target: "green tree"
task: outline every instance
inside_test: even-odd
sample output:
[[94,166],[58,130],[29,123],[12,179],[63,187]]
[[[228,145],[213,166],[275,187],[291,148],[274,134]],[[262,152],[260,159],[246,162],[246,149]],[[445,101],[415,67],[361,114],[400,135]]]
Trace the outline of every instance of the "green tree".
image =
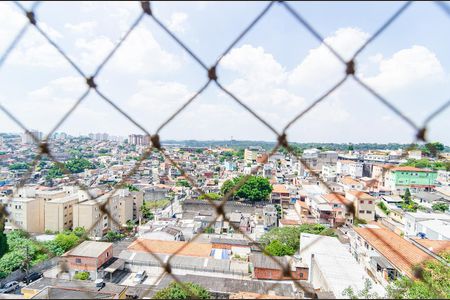
[[[287,255],[291,255],[295,253],[299,248],[300,244],[300,233],[306,233],[315,234],[327,236],[336,236],[333,230],[326,227],[326,226],[319,224],[301,224],[303,225],[292,227],[279,227],[273,228],[268,232],[261,237],[260,241],[264,248],[267,253],[274,256]],[[274,241],[278,241],[275,244]]]
[[7,241],[7,237],[4,232],[5,219],[1,217],[0,222],[0,258],[6,253],[7,253],[9,248],[8,245]]
[[221,199],[221,195],[220,195],[216,193],[205,193],[207,194],[203,194],[198,197],[198,199],[203,200],[207,199],[214,200],[219,200]]
[[396,299],[450,299],[450,286],[449,282],[450,274],[450,268],[448,264],[450,261],[450,252],[446,252],[441,254],[446,263],[441,262],[437,260],[429,260],[414,268],[416,274],[421,274],[420,279],[412,280],[406,277],[397,278],[394,282],[387,287],[387,294],[389,298]]
[[105,236],[104,238],[109,242],[114,242],[119,240],[123,238],[125,236],[119,232],[112,231],[108,231]]
[[140,191],[138,190],[140,189],[135,186],[131,184],[126,184],[126,189],[127,187],[130,192],[136,191]]
[[79,272],[74,275],[74,279],[81,280],[88,280],[90,276],[90,273],[86,271],[81,271],[83,272]]
[[81,238],[85,237],[86,233],[86,231],[84,227],[77,227],[73,229],[73,232],[77,237]]
[[429,154],[433,157],[437,157],[439,154],[439,153],[443,151],[445,147],[444,146],[442,143],[438,142],[431,142],[433,143],[429,143],[425,144],[425,148]]
[[199,285],[194,283],[189,282],[185,282],[181,285],[180,283],[174,281],[174,282],[170,283],[169,286],[156,292],[153,298],[156,299],[210,299],[211,297],[210,293],[206,289]]
[[144,203],[140,208],[140,210],[144,219],[148,220],[152,220],[154,219],[154,215],[153,213],[146,203]]
[[222,185],[221,188],[221,192],[224,196],[225,195],[233,188],[235,184],[233,179],[228,179],[230,180],[226,180]]
[[450,206],[446,203],[436,203],[432,205],[432,209],[435,211],[445,212],[448,211],[449,207]]
[[[252,201],[261,201],[266,200],[272,191],[273,188],[268,179],[263,177],[257,176],[250,176],[244,184],[240,188],[236,190],[233,194],[240,198],[245,199]],[[224,195],[230,191],[244,176],[240,176],[230,180],[225,181],[221,188],[221,191]]]
[[372,282],[368,279],[366,278],[364,283],[364,287],[362,290],[355,292],[351,286],[347,287],[342,293],[342,296],[346,296],[350,299],[378,299],[381,297],[375,292],[371,292],[373,286]]
[[75,233],[71,232],[63,232],[65,233],[60,233],[56,235],[54,240],[51,241],[46,244],[47,248],[53,253],[58,256],[63,254],[75,246],[79,243],[80,239]]
[[272,240],[265,248],[266,252],[273,256],[278,256],[291,255],[295,254],[296,250],[288,245],[282,243],[278,240]]
[[189,188],[191,187],[190,183],[185,179],[181,179],[176,182],[176,186],[188,187]]
[[14,163],[8,166],[9,170],[25,170],[29,168],[29,164],[22,162],[16,162],[18,163]]
[[409,188],[406,188],[405,192],[403,196],[403,199],[406,204],[409,204],[411,201],[411,194]]

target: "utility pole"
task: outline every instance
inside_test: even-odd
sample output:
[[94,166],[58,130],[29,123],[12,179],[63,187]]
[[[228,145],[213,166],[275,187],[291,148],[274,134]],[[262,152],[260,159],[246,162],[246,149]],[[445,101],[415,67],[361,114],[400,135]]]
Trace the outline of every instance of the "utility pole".
[[28,243],[25,247],[26,251],[26,258],[24,264],[25,262],[25,264],[26,270],[25,268],[26,274],[26,283],[28,286],[29,282],[29,250]]

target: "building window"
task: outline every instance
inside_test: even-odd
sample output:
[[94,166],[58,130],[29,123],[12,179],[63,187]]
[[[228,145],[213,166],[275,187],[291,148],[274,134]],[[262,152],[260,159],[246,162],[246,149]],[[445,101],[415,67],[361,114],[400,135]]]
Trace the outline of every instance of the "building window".
[[364,204],[364,200],[360,200],[360,204]]
[[372,204],[374,202],[372,201],[368,201],[369,204]]
[[367,214],[371,214],[372,212],[368,210],[366,212]]
[[360,215],[361,214],[364,214],[364,210],[359,210]]
[[75,264],[81,264],[81,259],[80,258],[76,258],[75,262],[77,263]]

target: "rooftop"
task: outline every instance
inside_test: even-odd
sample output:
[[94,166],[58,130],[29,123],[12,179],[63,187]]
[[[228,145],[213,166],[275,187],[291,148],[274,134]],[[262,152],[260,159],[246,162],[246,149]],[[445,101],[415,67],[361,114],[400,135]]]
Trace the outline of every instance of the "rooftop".
[[280,270],[284,268],[288,265],[289,261],[286,257],[273,257],[265,255],[266,254],[253,253],[250,257],[250,261],[253,265],[255,268],[259,268],[272,269]]
[[395,167],[391,168],[391,171],[398,172],[396,171],[413,172],[431,172],[430,170],[417,168],[416,167],[406,166],[398,166],[400,167]]
[[[52,299],[55,298],[76,299],[82,295],[79,291],[92,292],[98,292],[98,288],[96,287],[94,282],[90,281],[68,280],[48,278],[42,278],[21,289],[41,291],[48,287],[53,287],[51,293],[54,292],[56,293],[61,292],[60,296],[53,295]],[[126,286],[119,285],[106,282],[104,287],[100,291],[105,294],[114,295],[122,293],[126,287]],[[79,296],[74,298],[68,295],[69,291],[78,291]],[[48,299],[48,297],[44,299]],[[92,295],[91,293],[88,294]]]
[[183,256],[207,257],[211,254],[212,245],[210,244],[197,243],[193,242],[170,241],[166,241],[145,239],[139,238],[131,244],[128,248],[129,251],[148,252],[156,253],[161,254],[172,254],[176,253]]
[[274,184],[273,187],[272,193],[289,193],[289,191],[287,190],[285,185],[281,184]]
[[[336,298],[342,298],[342,291],[346,288],[350,286],[355,290],[361,290],[364,286],[365,279],[370,279],[363,267],[359,264],[348,250],[346,245],[342,244],[337,238],[303,233],[301,234],[300,253],[302,262],[311,267],[313,258],[315,263],[312,267],[318,266],[320,273],[328,288],[333,293]],[[384,290],[379,286],[375,284],[374,288],[377,293],[382,294]],[[315,286],[313,288],[319,288]]]
[[361,183],[357,180],[356,180],[349,176],[348,176],[341,178],[341,182],[346,185],[356,185]]
[[425,239],[413,238],[413,240],[419,244],[435,254],[439,255],[440,254],[444,251],[450,251],[450,241],[448,240],[431,240]]
[[351,205],[352,202],[347,199],[343,196],[339,194],[331,193],[323,195],[323,198],[329,203],[340,203],[346,205]]
[[104,252],[110,247],[112,247],[113,243],[103,242],[89,241],[85,241],[73,249],[64,254],[64,256],[75,256],[92,257],[96,258],[99,256]]
[[357,197],[358,199],[367,200],[375,200],[375,198],[364,192],[355,190],[349,190],[348,193],[353,195]]
[[354,227],[355,232],[365,240],[377,251],[382,255],[395,267],[405,273],[408,277],[412,278],[414,277],[413,270],[412,270],[414,266],[423,262],[426,260],[433,259],[433,257],[398,235],[388,229],[376,226],[372,226],[373,228],[368,228]]
[[425,227],[445,237],[445,238],[450,240],[450,222],[445,221],[441,220],[431,219],[433,220],[427,220],[418,222],[418,224],[420,224]]

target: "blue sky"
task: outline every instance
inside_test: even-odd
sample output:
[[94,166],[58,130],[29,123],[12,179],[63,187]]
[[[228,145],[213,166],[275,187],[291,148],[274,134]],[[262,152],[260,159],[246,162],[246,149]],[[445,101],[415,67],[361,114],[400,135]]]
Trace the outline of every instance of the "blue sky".
[[[344,67],[304,28],[280,4],[275,3],[266,16],[234,48],[222,61],[218,69],[219,81],[271,124],[279,130],[310,103],[343,77]],[[419,124],[432,112],[450,98],[450,42],[450,18],[432,2],[413,3],[387,30],[363,51],[357,59],[357,75]],[[102,71],[96,80],[99,89],[152,133],[173,112],[207,81],[205,72],[196,62],[147,16]],[[0,101],[30,128],[48,132],[86,89],[83,80],[34,29],[30,29],[0,70]],[[412,142],[414,131],[351,79],[288,130],[288,140],[301,142]],[[36,11],[38,22],[81,68],[90,75],[141,11],[139,2],[99,2],[42,2]],[[269,2],[151,2],[155,15],[165,24],[209,66],[251,21]],[[230,139],[273,140],[276,136],[213,84],[161,133],[162,139]],[[404,2],[290,2],[292,6],[346,59],[401,6]],[[141,132],[93,92],[59,130],[75,134],[86,134],[90,132],[107,132],[118,136]],[[0,54],[27,20],[12,3],[0,3]],[[450,144],[448,121],[450,110],[446,110],[429,124],[429,138]],[[0,132],[21,131],[3,115],[0,119]]]

